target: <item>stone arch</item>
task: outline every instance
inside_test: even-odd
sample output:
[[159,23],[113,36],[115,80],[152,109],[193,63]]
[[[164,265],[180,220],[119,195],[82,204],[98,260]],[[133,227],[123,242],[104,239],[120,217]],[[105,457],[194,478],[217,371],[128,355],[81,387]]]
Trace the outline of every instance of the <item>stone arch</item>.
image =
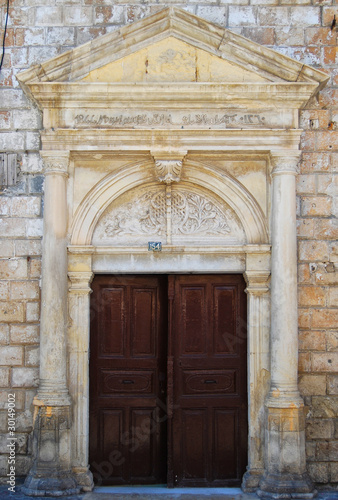
[[[245,232],[248,244],[259,244],[268,243],[268,235],[267,226],[264,215],[257,202],[244,186],[223,171],[200,162],[185,161],[183,171],[182,179],[197,187],[205,189],[216,195],[231,207],[239,218]],[[72,226],[71,245],[90,245],[95,227],[107,207],[118,197],[130,189],[153,182],[154,178],[149,176],[149,169],[154,167],[151,160],[130,164],[110,174],[97,183],[89,192],[82,201],[75,214]]]

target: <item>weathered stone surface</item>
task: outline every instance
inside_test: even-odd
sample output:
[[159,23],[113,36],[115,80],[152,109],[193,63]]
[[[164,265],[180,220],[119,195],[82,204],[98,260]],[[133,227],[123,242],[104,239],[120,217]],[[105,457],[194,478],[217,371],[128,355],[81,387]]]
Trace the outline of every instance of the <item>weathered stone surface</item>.
[[23,361],[23,350],[21,347],[9,346],[5,346],[1,348],[1,361],[2,365],[21,365]]
[[334,422],[330,419],[311,419],[306,422],[306,435],[308,439],[329,439],[333,438],[334,434]]
[[330,396],[332,397],[324,396],[314,396],[312,399],[312,406],[310,412],[311,416],[315,418],[338,418],[338,397]]
[[298,385],[301,393],[303,396],[314,395],[326,395],[326,375],[300,375]]
[[37,387],[39,380],[39,370],[35,368],[12,368],[12,387]]

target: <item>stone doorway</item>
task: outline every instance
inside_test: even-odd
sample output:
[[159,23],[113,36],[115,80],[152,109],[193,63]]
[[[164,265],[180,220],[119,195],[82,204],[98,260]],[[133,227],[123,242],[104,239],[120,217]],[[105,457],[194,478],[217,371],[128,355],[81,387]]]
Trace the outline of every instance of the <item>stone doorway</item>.
[[[327,75],[176,8],[169,8],[17,75],[20,83],[43,111],[42,156],[45,162],[45,192],[41,330],[40,386],[36,398],[35,464],[26,481],[25,492],[38,496],[44,488],[57,495],[92,488],[92,478],[88,468],[88,398],[89,300],[93,275],[97,273],[180,273],[237,273],[245,276],[248,301],[248,364],[249,410],[248,467],[243,483],[244,490],[259,490],[260,495],[312,495],[312,487],[305,472],[304,427],[304,405],[297,388],[297,307],[295,178],[297,174],[300,134],[298,112],[327,81]],[[161,242],[162,252],[153,251]],[[126,219],[130,212],[132,224]]]

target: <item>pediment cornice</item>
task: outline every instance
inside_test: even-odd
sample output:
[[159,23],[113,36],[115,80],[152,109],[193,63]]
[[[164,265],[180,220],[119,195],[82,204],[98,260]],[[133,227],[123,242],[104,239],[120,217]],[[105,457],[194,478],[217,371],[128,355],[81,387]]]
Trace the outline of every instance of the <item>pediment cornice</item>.
[[50,82],[74,82],[83,79],[89,72],[126,56],[152,44],[171,36],[229,62],[259,75],[271,82],[306,82],[318,85],[324,84],[328,80],[328,76],[324,73],[266,47],[262,46],[226,29],[217,26],[203,19],[175,7],[169,7],[153,15],[89,42],[33,67],[21,73],[18,78],[22,85],[31,85],[35,83]]

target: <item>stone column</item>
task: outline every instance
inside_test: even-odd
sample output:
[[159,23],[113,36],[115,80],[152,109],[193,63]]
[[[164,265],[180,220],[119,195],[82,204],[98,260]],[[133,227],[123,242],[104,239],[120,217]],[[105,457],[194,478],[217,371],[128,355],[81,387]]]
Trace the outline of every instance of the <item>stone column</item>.
[[306,472],[305,447],[305,426],[304,403],[299,393],[297,384],[298,366],[298,326],[297,303],[297,252],[296,229],[296,192],[295,183],[300,152],[294,152],[276,152],[271,155],[273,169],[272,174],[273,183],[272,200],[272,250],[271,283],[271,381],[270,391],[266,403],[266,442],[265,473],[258,492],[260,497],[288,498],[310,498],[314,495],[313,486]]
[[269,254],[263,255],[253,255],[247,254],[247,269],[244,275],[247,285],[246,292],[248,296],[248,378],[249,382],[248,387],[249,418],[248,461],[247,471],[243,477],[242,488],[244,492],[253,492],[257,490],[261,478],[264,472],[264,439],[265,399],[268,393],[270,380],[269,363],[270,295],[269,293],[270,265]]
[[[70,321],[68,334],[69,356],[69,388],[73,403],[72,454],[72,470],[78,483],[83,491],[91,491],[94,485],[92,474],[89,470],[88,465],[89,435],[89,346],[90,324],[90,295],[91,291],[90,284],[93,278],[93,273],[90,271],[72,271],[68,273],[71,284],[69,291],[69,319]],[[81,265],[85,257],[81,254]],[[91,255],[87,260],[91,261]]]
[[69,153],[61,151],[41,152],[45,165],[44,227],[43,240],[40,344],[40,381],[38,391],[33,403],[36,407],[34,429],[35,462],[25,482],[23,490],[25,494],[32,496],[58,496],[77,493],[79,489],[70,471],[70,435],[71,419],[70,408],[71,402],[67,386],[67,363],[66,340],[67,316],[67,185]]

